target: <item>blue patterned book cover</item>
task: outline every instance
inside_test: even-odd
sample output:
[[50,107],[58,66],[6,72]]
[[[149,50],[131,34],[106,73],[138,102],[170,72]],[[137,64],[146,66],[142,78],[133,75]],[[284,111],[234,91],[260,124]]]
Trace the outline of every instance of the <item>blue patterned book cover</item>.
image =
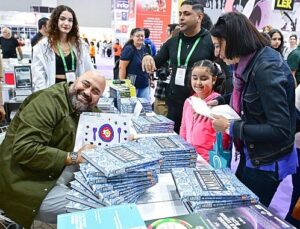
[[103,203],[93,194],[95,193],[92,193],[83,187],[78,181],[75,180],[70,182],[71,189],[75,190],[76,191],[86,197],[98,203],[103,205]]
[[93,193],[93,191],[87,182],[86,178],[83,175],[80,171],[76,172],[75,171],[74,176],[75,180],[79,182],[77,183],[79,183],[86,189],[91,193]]
[[101,202],[101,204],[88,197],[85,196],[78,192],[74,190],[69,190],[66,196],[66,199],[74,202],[79,203],[88,207],[93,208],[99,208],[104,206]]
[[258,203],[258,199],[254,200],[256,199],[251,200],[251,199],[242,200],[238,199],[236,200],[232,199],[234,200],[210,200],[192,201],[187,201],[188,206],[194,211],[192,212],[196,212],[203,209],[220,208],[222,207],[225,208],[239,207],[243,206],[247,206]]
[[95,229],[99,228],[108,229],[146,229],[146,226],[135,204],[126,204],[122,205],[102,208],[98,209],[93,209],[85,211],[63,214],[58,216],[58,221],[57,228],[60,229]]
[[114,146],[102,148],[100,147],[96,147],[93,149],[84,151],[82,155],[86,160],[105,175],[105,176],[110,177],[123,174],[127,172],[138,170],[150,165],[155,165],[159,164],[163,157],[159,153],[153,152],[151,148],[147,149],[141,146],[138,142],[132,141],[133,142],[128,142],[121,145]]
[[138,182],[147,181],[148,181],[152,182],[157,176],[147,176],[142,177],[135,177],[137,178],[129,177],[128,179],[126,178],[114,179],[110,180],[109,178],[97,177],[88,177],[87,179],[87,183],[91,186],[96,184],[100,185],[101,184],[108,184],[112,185],[117,184],[124,185],[128,184],[133,185]]
[[160,115],[155,115],[151,116],[143,116],[133,117],[132,120],[133,124],[135,128],[138,133],[172,133],[174,128],[174,122],[164,116]]
[[258,198],[255,194],[248,189],[245,185],[241,183],[231,171],[230,169],[208,170],[197,170],[193,168],[172,168],[172,174],[178,191],[181,198],[184,200],[198,201],[203,200],[224,200],[239,199],[244,200],[248,199],[252,200],[253,199],[257,200]]
[[152,178],[154,179],[143,181],[139,181],[133,182],[129,180],[128,182],[118,183],[113,183],[95,184],[91,185],[92,189],[95,191],[101,191],[103,192],[117,190],[129,190],[135,187],[141,186],[145,186],[150,187],[156,184],[158,180],[158,178]]
[[195,150],[195,148],[190,144],[186,142],[183,138],[178,135],[170,135],[168,136],[161,136],[157,137],[145,138],[152,143],[148,143],[154,146],[153,147],[157,148],[162,154],[167,154],[167,152],[176,153],[191,153],[196,155]]
[[151,177],[157,174],[155,170],[137,171],[130,172],[120,175],[115,176],[108,178],[103,173],[98,170],[93,166],[89,163],[84,163],[80,164],[80,170],[82,173],[87,179],[91,177],[93,178],[97,177],[98,178],[102,178],[108,181],[119,180],[125,180],[125,181],[131,178],[150,177]]

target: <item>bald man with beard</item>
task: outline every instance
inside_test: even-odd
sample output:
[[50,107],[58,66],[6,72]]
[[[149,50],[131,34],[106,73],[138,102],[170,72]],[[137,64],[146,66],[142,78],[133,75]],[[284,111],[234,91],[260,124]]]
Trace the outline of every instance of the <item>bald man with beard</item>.
[[49,223],[56,223],[57,214],[66,213],[66,193],[70,190],[66,185],[70,180],[69,171],[74,171],[77,164],[83,162],[81,155],[82,150],[92,146],[88,145],[84,146],[77,152],[72,152],[75,142],[76,131],[79,119],[80,113],[86,111],[99,111],[96,106],[100,97],[104,91],[106,83],[105,78],[96,71],[89,71],[80,76],[73,84],[65,82],[53,85],[52,87],[36,92],[26,99],[10,124],[3,142],[0,146],[0,209],[3,209],[7,216],[13,220],[26,228],[30,228],[34,219],[38,219]]

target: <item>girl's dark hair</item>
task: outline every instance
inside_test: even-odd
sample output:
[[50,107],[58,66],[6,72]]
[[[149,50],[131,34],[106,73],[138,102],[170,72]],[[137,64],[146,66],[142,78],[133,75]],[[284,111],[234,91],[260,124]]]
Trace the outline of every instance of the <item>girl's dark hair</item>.
[[130,45],[134,46],[133,43],[133,39],[131,38],[136,32],[145,31],[141,28],[135,28],[131,30],[130,34],[130,38],[125,44],[123,48],[125,48],[125,46]]
[[279,47],[275,49],[275,48],[272,47],[272,48],[282,54],[284,46],[284,37],[280,30],[276,29],[273,29],[268,32],[270,33],[268,33],[271,39],[271,41],[273,36],[276,32],[277,33],[280,35],[281,39],[281,43]]
[[67,41],[73,44],[75,44],[75,46],[77,50],[77,54],[78,58],[81,54],[80,45],[80,40],[78,22],[77,18],[74,11],[69,7],[64,5],[59,5],[52,11],[49,22],[48,23],[48,37],[50,49],[56,47],[60,37],[60,32],[58,26],[59,17],[63,11],[67,11],[71,13],[73,17],[73,24],[72,28],[68,34],[67,35]]
[[210,30],[212,28],[213,24],[211,19],[209,15],[205,13],[204,14],[201,24],[201,28],[205,28],[206,30]]
[[216,24],[212,28],[210,31],[212,36],[220,39],[224,39],[226,42],[226,47],[225,52],[226,58],[231,59],[238,57],[245,56],[250,54],[266,46],[268,43],[267,39],[262,35],[260,33],[256,28],[246,16],[238,12],[230,12],[223,15],[218,19]]
[[216,81],[214,85],[213,86],[213,90],[215,90],[216,86],[220,84],[219,80],[220,81],[224,80],[222,79],[223,73],[220,66],[217,64],[209,60],[202,60],[194,63],[191,69],[189,76],[189,86],[191,89],[192,92],[193,90],[191,84],[192,71],[196,68],[198,67],[202,67],[207,68],[210,74],[214,77],[216,77]]

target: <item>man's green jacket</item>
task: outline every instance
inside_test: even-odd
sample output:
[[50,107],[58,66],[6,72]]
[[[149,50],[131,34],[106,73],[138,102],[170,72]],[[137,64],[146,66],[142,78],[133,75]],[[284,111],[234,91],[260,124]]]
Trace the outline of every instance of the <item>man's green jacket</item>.
[[76,132],[79,116],[71,107],[67,83],[59,83],[47,89],[35,93],[25,100],[14,118],[10,124],[5,138],[0,147],[0,209],[3,209],[7,216],[26,228],[30,228],[35,216],[36,215],[43,200],[47,194],[53,187],[65,166],[65,161],[68,152],[72,151],[74,146]]

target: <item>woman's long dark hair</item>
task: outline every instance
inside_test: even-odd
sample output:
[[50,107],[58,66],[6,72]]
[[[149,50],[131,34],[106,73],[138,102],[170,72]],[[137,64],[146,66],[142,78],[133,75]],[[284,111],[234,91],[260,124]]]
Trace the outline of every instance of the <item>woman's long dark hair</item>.
[[262,35],[260,33],[256,28],[246,16],[238,12],[229,12],[219,17],[216,23],[210,31],[212,36],[220,39],[224,39],[226,42],[225,54],[226,58],[231,59],[238,57],[245,56],[258,50],[268,45],[267,39]]
[[71,43],[71,44],[75,44],[75,46],[77,50],[77,55],[79,58],[81,54],[80,45],[80,40],[78,22],[77,18],[74,11],[69,7],[64,5],[59,5],[61,6],[57,6],[52,12],[48,23],[48,27],[47,31],[48,33],[49,47],[53,49],[55,46],[55,49],[60,38],[60,32],[58,26],[58,21],[60,16],[63,11],[67,11],[71,13],[73,17],[73,23],[72,28],[68,34],[67,35],[67,41]]
[[133,39],[131,38],[136,32],[145,31],[141,28],[135,28],[131,30],[130,35],[130,39],[125,43],[124,48],[128,45],[133,45],[131,46],[135,47],[133,43]]
[[281,39],[281,43],[279,47],[278,48],[274,48],[271,46],[273,49],[277,51],[281,54],[282,54],[284,46],[284,37],[280,30],[276,29],[273,29],[269,31],[268,35],[269,35],[272,41],[272,36],[276,33],[278,33],[280,35]]

